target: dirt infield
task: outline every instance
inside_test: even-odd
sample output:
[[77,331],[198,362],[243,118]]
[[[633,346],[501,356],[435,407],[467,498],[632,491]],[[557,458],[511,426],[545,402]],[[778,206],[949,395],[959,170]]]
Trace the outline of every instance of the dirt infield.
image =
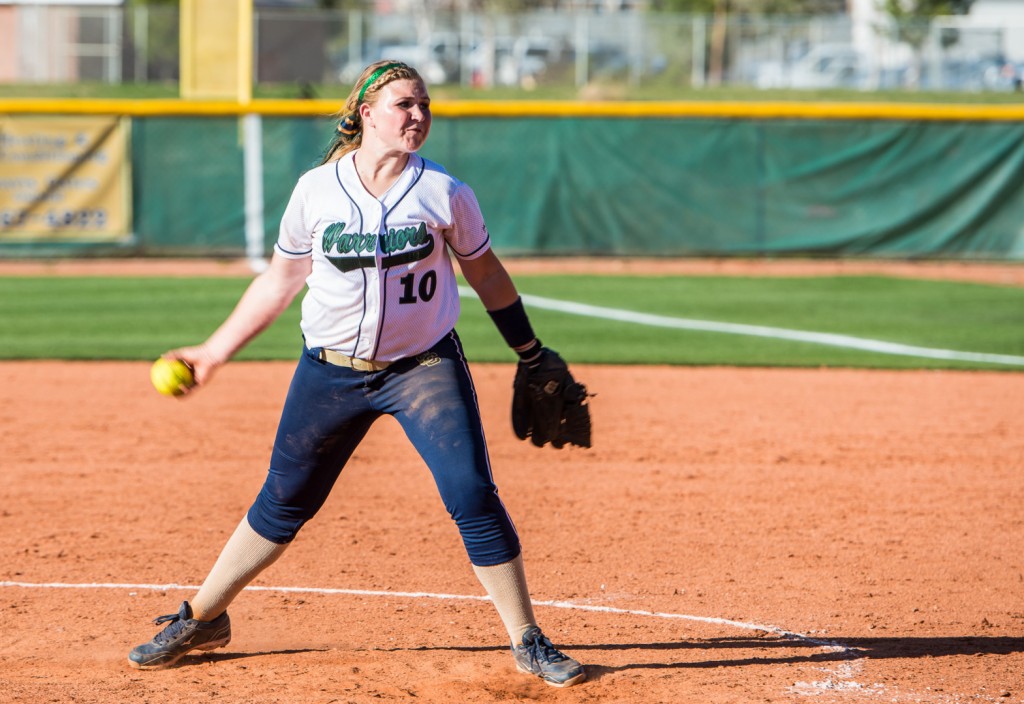
[[[902,277],[968,281],[1024,287],[1024,263],[941,261],[844,260],[709,258],[694,259],[606,258],[580,257],[543,259],[525,258],[505,258],[504,263],[513,274],[556,274],[561,273],[598,274],[787,276],[856,275],[873,274]],[[58,259],[50,261],[16,260],[0,261],[0,276],[76,275],[245,276],[252,274],[252,266],[244,260],[155,259]]]
[[325,507],[280,560],[231,606],[236,633],[230,646],[168,671],[141,673],[126,666],[127,651],[156,632],[149,620],[190,597],[200,580],[260,486],[291,363],[228,364],[210,386],[186,401],[161,398],[148,385],[148,365],[140,363],[0,363],[4,479],[0,493],[1,605],[0,702],[625,702],[1024,702],[1024,520],[1018,510],[1024,498],[1024,374],[884,371],[578,367],[595,392],[596,446],[591,450],[539,450],[514,440],[507,419],[512,369],[501,364],[474,367],[501,493],[521,531],[534,600],[540,621],[557,642],[588,665],[589,683],[557,691],[514,671],[498,621],[475,579],[427,472],[390,419],[375,426]]
[[[282,558],[231,606],[235,638],[229,646],[168,671],[143,673],[127,667],[127,651],[157,631],[148,621],[190,598],[261,484],[292,363],[237,363],[226,366],[210,386],[185,401],[162,398],[151,389],[145,363],[0,362],[1,482],[0,487],[0,702],[471,703],[530,701],[597,704],[803,702],[1024,702],[1024,373],[573,366],[594,392],[595,448],[542,451],[514,439],[508,421],[512,367],[474,365],[496,478],[522,536],[527,568],[541,626],[589,669],[586,685],[559,691],[515,672],[499,621],[485,600],[427,471],[393,421],[375,425],[325,507]],[[557,264],[560,272],[795,275],[874,273],[1024,285],[1024,269],[1015,266],[830,262],[669,262],[576,260]],[[0,262],[0,275],[248,274],[245,262]],[[512,260],[513,273],[553,271],[554,262]]]

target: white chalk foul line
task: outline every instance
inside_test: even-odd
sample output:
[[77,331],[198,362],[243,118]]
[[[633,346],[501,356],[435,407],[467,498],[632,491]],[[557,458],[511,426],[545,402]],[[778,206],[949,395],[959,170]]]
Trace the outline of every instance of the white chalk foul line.
[[[689,621],[725,626],[743,630],[764,632],[852,656],[858,650],[838,643],[825,641],[774,626],[713,617],[582,604],[566,601],[546,601],[532,600],[532,605],[581,611]],[[244,591],[401,598],[490,602],[489,596],[418,592],[405,592],[335,588],[268,586],[247,586]],[[0,581],[0,587],[38,589],[93,589],[171,591],[197,591],[200,585],[126,583],[36,583],[16,581]]]
[[[576,315],[657,327],[741,335],[793,341],[874,352],[882,354],[1016,366],[1024,366],[1024,356],[970,352],[916,346],[838,334],[805,331],[782,328],[673,317],[657,315],[558,300],[524,294],[522,300],[533,307]],[[470,298],[477,297],[470,287],[459,287],[460,296]]]

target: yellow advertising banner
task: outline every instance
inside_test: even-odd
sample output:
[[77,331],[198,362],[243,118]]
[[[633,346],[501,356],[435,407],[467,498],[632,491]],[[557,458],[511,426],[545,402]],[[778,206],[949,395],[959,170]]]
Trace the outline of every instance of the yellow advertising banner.
[[129,146],[130,123],[128,118],[95,116],[0,116],[0,242],[61,241],[97,242],[121,240],[131,235],[130,163]]

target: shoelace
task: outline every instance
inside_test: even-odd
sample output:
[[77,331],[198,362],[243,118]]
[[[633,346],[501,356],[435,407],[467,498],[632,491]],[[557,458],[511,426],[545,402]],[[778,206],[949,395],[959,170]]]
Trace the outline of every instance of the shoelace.
[[556,649],[548,638],[542,635],[538,635],[533,641],[529,647],[531,657],[534,661],[541,662],[545,661],[552,663],[560,662],[569,659],[569,658]]
[[161,616],[153,620],[154,624],[158,625],[169,622],[170,624],[154,637],[155,642],[162,645],[178,636],[183,629],[185,624],[178,613]]

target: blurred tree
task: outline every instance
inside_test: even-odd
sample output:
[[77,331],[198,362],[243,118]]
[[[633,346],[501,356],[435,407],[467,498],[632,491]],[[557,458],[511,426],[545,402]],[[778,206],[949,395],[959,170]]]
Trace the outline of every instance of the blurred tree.
[[[774,15],[790,15],[807,16],[845,13],[847,9],[847,0],[729,0],[727,12],[741,16]],[[650,8],[657,11],[699,14],[712,14],[722,3],[715,0],[651,0]]]
[[[144,81],[162,81],[177,80],[179,76],[179,0],[126,0],[124,19],[125,25],[126,57],[132,65],[125,68],[123,75],[137,77]],[[142,76],[136,69],[136,61],[142,69]],[[136,27],[144,11],[145,19]]]
[[[883,0],[881,7],[888,14],[892,21],[890,26],[879,28],[880,33],[887,34],[897,41],[906,43],[911,47],[914,55],[914,75],[920,78],[923,62],[923,47],[931,33],[932,22],[936,17],[968,13],[974,0]],[[954,45],[959,39],[958,31],[950,30],[940,34],[940,44],[945,48]]]
[[651,0],[651,8],[656,11],[712,16],[707,54],[708,80],[709,85],[720,85],[726,70],[727,47],[730,18],[779,15],[800,16],[832,15],[847,12],[847,0]]
[[373,3],[369,0],[316,0],[316,6],[322,9],[337,10],[361,10],[371,8]]
[[917,51],[928,37],[932,20],[936,17],[960,14],[967,14],[974,0],[883,0],[882,9],[893,19],[895,39],[909,43]]

